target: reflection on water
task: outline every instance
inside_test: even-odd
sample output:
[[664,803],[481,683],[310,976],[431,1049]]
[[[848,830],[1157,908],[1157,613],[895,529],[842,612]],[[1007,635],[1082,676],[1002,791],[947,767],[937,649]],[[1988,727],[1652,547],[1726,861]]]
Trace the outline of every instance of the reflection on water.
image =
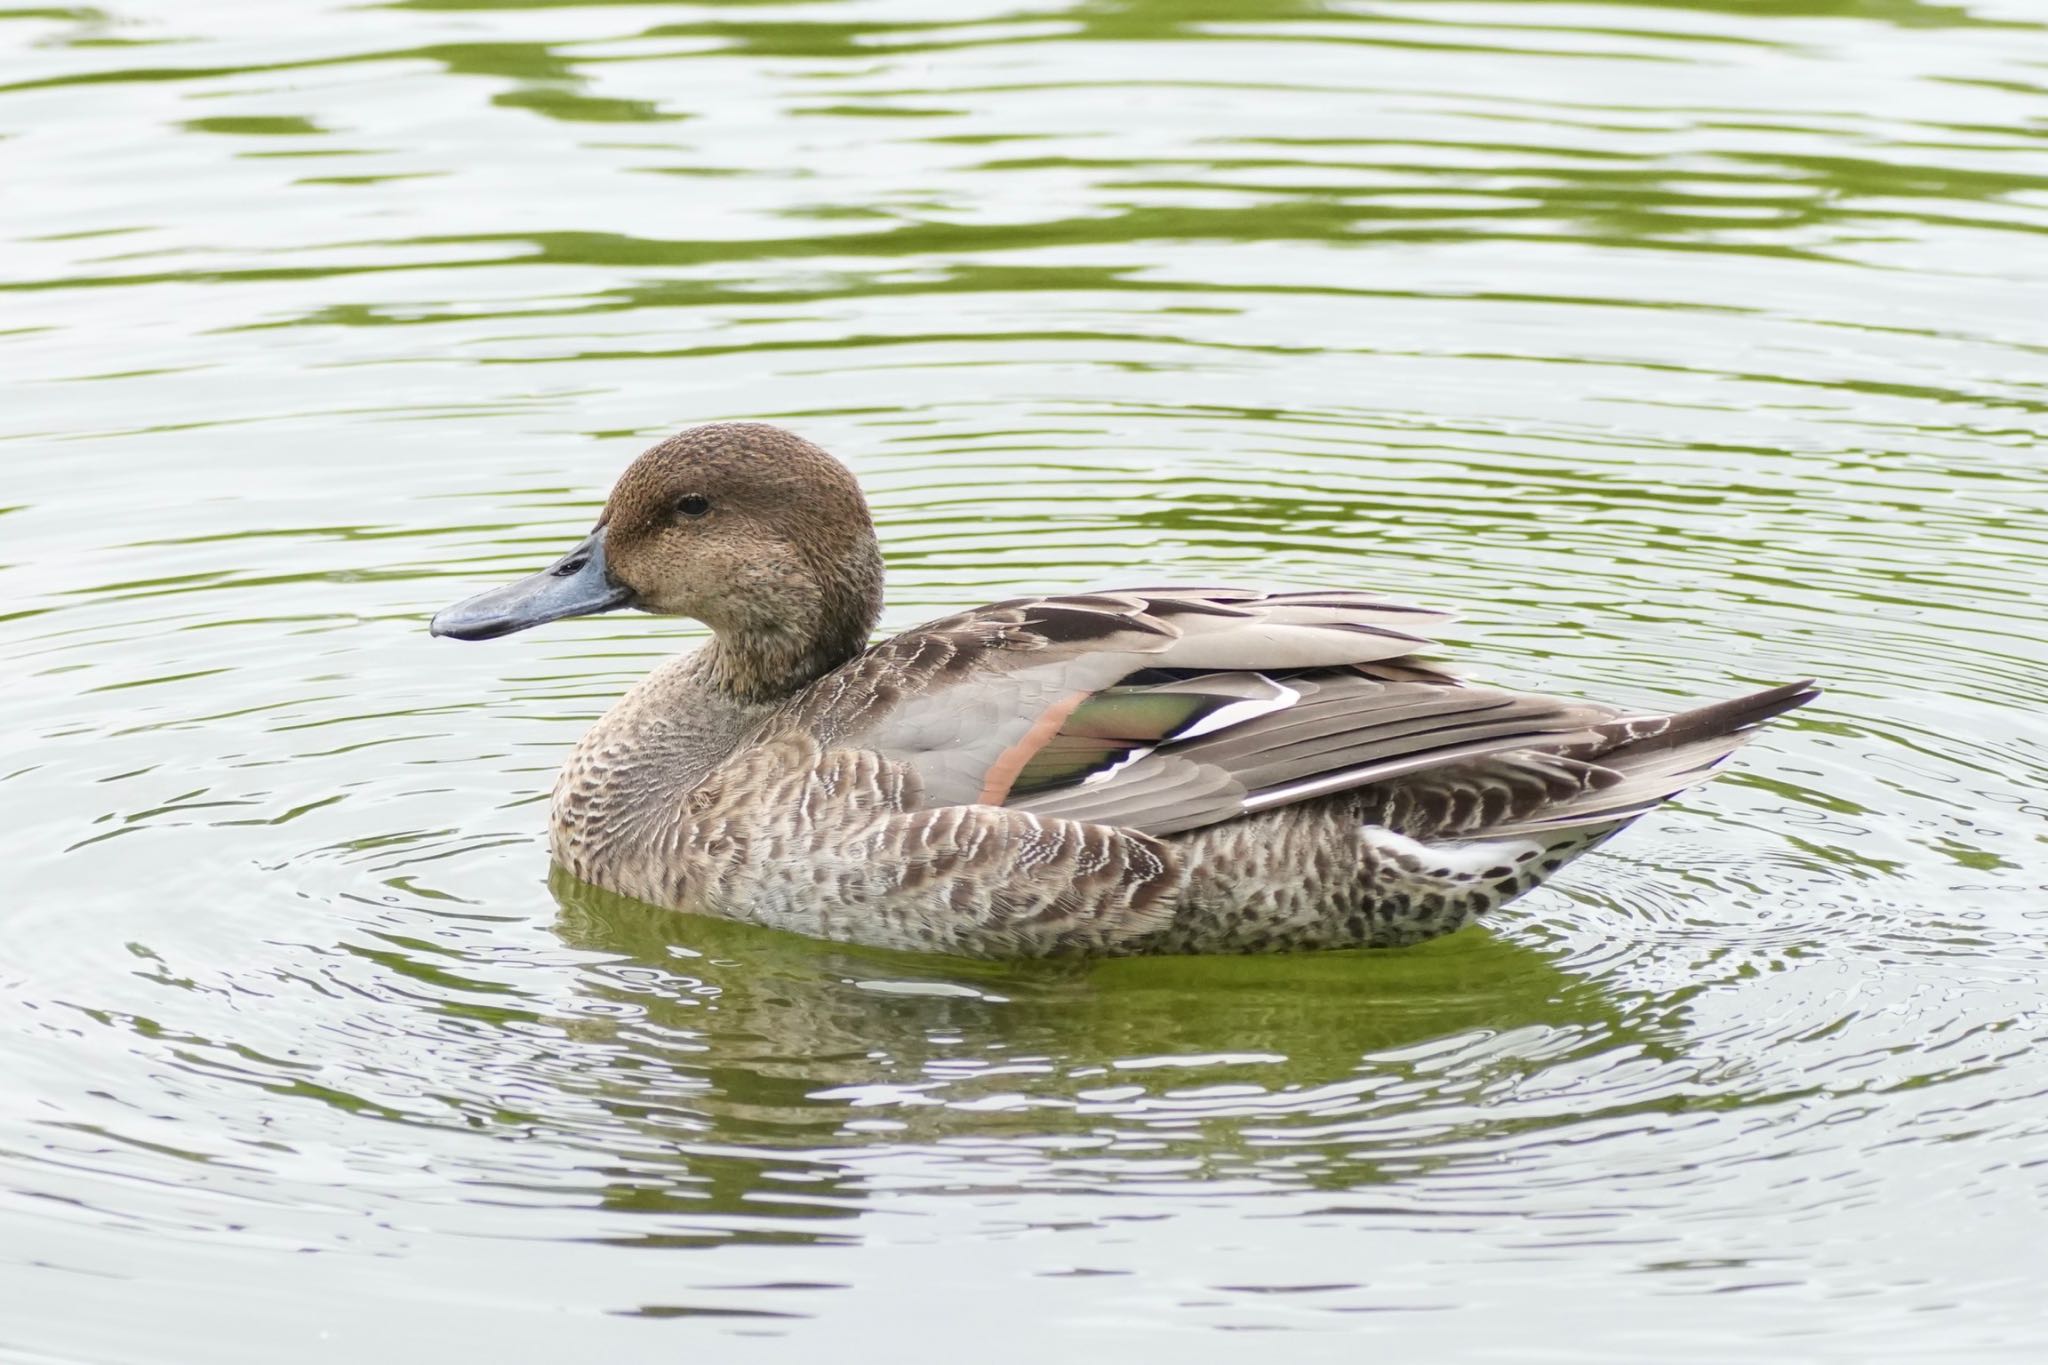
[[[897,1350],[913,1327],[991,1352],[1234,1355],[1242,1328],[1289,1331],[1289,1358],[1352,1357],[1360,1335],[1458,1360],[1564,1339],[1589,1360],[2010,1355],[2046,1345],[2033,1299],[2048,1074],[2037,1054],[2048,804],[2048,475],[2038,457],[2048,403],[2048,27],[2020,2],[1318,4],[532,3],[440,0],[366,6],[122,3],[0,12],[0,173],[14,187],[0,231],[0,651],[9,685],[1,756],[0,1355],[274,1360],[278,1340],[351,1359],[460,1331],[485,1352],[776,1355]],[[1462,610],[1456,658],[1488,679],[1657,706],[1813,672],[1831,688],[1716,782],[1475,931],[1397,953],[1019,967],[880,954],[647,909],[545,876],[543,793],[581,727],[693,626],[609,618],[451,652],[423,635],[433,606],[547,559],[591,520],[612,474],[657,433],[719,416],[780,419],[848,458],[875,500],[897,625],[1027,589],[1164,578],[1364,585]]]
[[[1541,952],[1477,934],[1428,948],[1385,954],[1332,953],[1251,970],[1222,959],[1168,959],[1074,967],[989,966],[816,944],[794,936],[644,907],[555,874],[565,942],[609,956],[584,974],[590,997],[607,1005],[599,1028],[631,1066],[669,1079],[702,1126],[744,1125],[765,1141],[926,1142],[966,1139],[1046,1143],[1046,1165],[1031,1175],[1057,1186],[1101,1172],[1101,1158],[1136,1150],[1191,1162],[1204,1172],[1342,1187],[1374,1176],[1369,1151],[1313,1146],[1299,1159],[1274,1160],[1296,1127],[1416,1115],[1399,1126],[1404,1151],[1488,1081],[1543,1060],[1598,1053],[1618,1045],[1664,1055],[1676,1041],[1651,1021],[1626,1019],[1596,986],[1561,973]],[[1492,1040],[1511,1033],[1525,1045],[1502,1053]],[[1458,1057],[1427,1045],[1461,1037]],[[1249,1120],[1266,1127],[1254,1140],[1236,1129]],[[632,1104],[648,1098],[636,1080]]]

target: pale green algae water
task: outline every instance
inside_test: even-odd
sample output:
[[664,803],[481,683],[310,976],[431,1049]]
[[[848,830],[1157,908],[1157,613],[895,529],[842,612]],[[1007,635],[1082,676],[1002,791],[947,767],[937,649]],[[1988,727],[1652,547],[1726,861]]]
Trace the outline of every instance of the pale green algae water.
[[[2035,1],[1101,3],[1013,10],[962,0],[571,4],[125,0],[0,12],[0,1312],[0,1357],[28,1361],[771,1360],[2037,1361],[2048,1348],[2048,1058],[2039,1044],[2048,943],[2048,11]],[[1362,584],[1463,611],[1455,657],[1488,679],[1655,706],[1818,673],[1829,695],[1752,746],[1740,768],[1478,928],[1413,952],[1021,969],[876,954],[658,912],[546,882],[543,792],[582,725],[693,628],[609,617],[467,648],[427,639],[431,609],[546,559],[579,535],[624,461],[676,425],[738,415],[785,421],[849,459],[874,494],[901,624],[1025,589],[1167,579]]]

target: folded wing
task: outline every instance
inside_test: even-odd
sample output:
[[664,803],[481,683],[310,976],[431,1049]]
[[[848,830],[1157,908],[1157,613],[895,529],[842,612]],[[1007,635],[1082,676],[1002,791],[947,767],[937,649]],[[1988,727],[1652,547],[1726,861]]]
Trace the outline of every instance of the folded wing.
[[[1730,735],[1806,697],[1693,722],[1684,743],[1653,744],[1676,720],[1662,716],[1626,717],[1613,707],[1471,686],[1412,657],[1446,615],[1343,590],[1268,593],[1226,588],[1167,588],[1019,599],[934,622],[886,641],[807,691],[785,719],[825,742],[872,749],[915,769],[926,805],[982,804],[1164,836],[1357,787],[1391,782],[1409,807],[1448,822],[1580,821],[1666,797],[1735,747]],[[1632,781],[1601,758],[1633,744]]]

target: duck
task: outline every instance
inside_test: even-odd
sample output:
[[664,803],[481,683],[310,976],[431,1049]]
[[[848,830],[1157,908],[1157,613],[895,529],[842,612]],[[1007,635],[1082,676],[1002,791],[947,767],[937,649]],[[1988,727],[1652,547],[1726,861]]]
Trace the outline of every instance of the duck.
[[1807,679],[1668,714],[1478,685],[1425,658],[1447,613],[1348,588],[1137,587],[1065,592],[997,601],[873,641],[883,607],[883,558],[868,505],[852,472],[816,444],[770,423],[722,422],[682,430],[636,457],[617,480],[592,531],[545,570],[441,609],[429,622],[433,636],[482,641],[569,617],[629,609],[696,620],[711,632],[704,644],[657,667],[609,708],[572,749],[551,791],[549,853],[571,878],[636,900],[864,946],[986,958],[1090,957],[1402,947],[1452,932],[1545,882],[1571,861],[1720,769],[1759,726],[1819,695]]

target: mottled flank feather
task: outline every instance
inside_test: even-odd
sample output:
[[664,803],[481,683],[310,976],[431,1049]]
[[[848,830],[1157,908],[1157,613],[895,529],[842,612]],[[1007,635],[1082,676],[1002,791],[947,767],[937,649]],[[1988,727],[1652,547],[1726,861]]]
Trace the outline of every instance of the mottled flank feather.
[[[554,855],[575,876],[645,900],[860,943],[985,956],[1236,952],[1409,943],[1454,929],[1551,876],[1568,861],[1718,769],[1760,724],[1815,697],[1814,684],[1796,683],[1666,716],[1472,685],[1417,657],[1444,614],[1338,588],[1273,593],[1226,587],[1139,588],[1015,599],[946,617],[858,650],[879,611],[879,562],[864,504],[844,467],[789,433],[751,423],[688,432],[649,451],[620,482],[602,524],[625,529],[604,548],[619,584],[644,608],[693,614],[714,627],[713,643],[652,673],[586,735],[562,773],[552,806]],[[682,495],[715,512],[684,527],[666,512]]]

